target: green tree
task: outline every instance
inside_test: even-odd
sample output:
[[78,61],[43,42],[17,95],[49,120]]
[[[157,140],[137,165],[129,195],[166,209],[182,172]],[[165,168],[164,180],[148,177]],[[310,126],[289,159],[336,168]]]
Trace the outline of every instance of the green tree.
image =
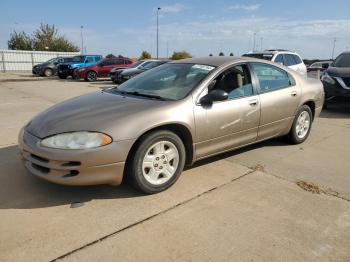
[[107,58],[116,58],[116,56],[114,54],[110,53],[111,54],[107,54],[106,57]]
[[146,51],[144,51],[141,53],[141,57],[140,55],[139,60],[149,59],[153,58],[152,57],[150,53]]
[[230,56],[234,56],[234,55],[231,51]]
[[214,55],[210,53],[209,56],[213,56]]
[[32,36],[28,35],[24,32],[17,33],[16,31],[10,36],[10,40],[8,42],[8,48],[18,50],[26,50],[49,51],[72,52],[78,52],[79,48],[63,36],[58,34],[58,29],[53,25],[44,24],[42,23],[38,29],[33,32]]
[[10,38],[8,41],[8,48],[12,50],[33,50],[33,42],[31,38],[26,34],[27,33],[14,31],[15,32],[11,33]]
[[224,56],[224,54],[225,53],[221,52],[220,51],[219,56]]
[[179,52],[174,52],[170,58],[170,59],[175,60],[183,59],[187,58],[191,58],[192,56],[191,54],[186,51],[177,51]]

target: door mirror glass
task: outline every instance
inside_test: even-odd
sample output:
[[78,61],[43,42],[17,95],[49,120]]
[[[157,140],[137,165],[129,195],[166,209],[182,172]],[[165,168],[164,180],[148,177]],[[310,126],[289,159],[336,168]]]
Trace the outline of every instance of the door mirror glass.
[[213,102],[219,101],[223,101],[228,99],[228,94],[226,91],[218,89],[214,89],[216,90],[213,90],[209,93],[200,99],[200,104],[203,105],[212,105]]

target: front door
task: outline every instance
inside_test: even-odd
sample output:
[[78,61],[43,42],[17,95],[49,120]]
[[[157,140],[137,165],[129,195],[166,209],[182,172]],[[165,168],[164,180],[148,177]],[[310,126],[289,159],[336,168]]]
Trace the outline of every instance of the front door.
[[241,64],[230,67],[217,75],[208,86],[202,95],[215,89],[224,89],[229,95],[229,100],[218,102],[214,102],[211,107],[206,107],[197,103],[194,110],[196,126],[196,158],[199,159],[211,155],[229,150],[252,142],[256,140],[260,114],[260,106],[259,97],[254,90],[249,70],[247,64]]

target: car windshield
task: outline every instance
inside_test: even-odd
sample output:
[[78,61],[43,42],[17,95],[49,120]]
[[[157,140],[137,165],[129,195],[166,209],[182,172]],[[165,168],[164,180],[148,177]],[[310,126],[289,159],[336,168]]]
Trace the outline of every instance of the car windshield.
[[109,92],[122,93],[155,97],[168,100],[179,100],[187,96],[191,90],[199,84],[215,67],[206,65],[187,63],[182,64],[180,63],[172,63],[170,64],[165,64],[145,72],[125,82],[119,86],[109,90]]
[[85,58],[84,56],[75,56],[74,58],[73,56],[72,62],[84,62]]
[[273,54],[256,53],[251,53],[249,54],[245,54],[242,56],[246,57],[250,57],[255,58],[262,59],[266,60],[271,61],[271,60],[273,56]]
[[335,60],[333,64],[333,66],[338,67],[350,67],[350,53],[345,53],[347,54],[342,54],[338,56]]
[[53,58],[49,60],[48,59],[47,63],[52,63],[56,62],[57,58]]

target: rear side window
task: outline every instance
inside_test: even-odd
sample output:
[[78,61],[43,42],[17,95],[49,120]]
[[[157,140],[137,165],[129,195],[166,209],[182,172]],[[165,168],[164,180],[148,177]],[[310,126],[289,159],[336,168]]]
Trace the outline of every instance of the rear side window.
[[297,64],[303,63],[302,62],[302,61],[299,56],[295,55],[293,55],[294,59],[296,63]]
[[95,57],[95,62],[97,62],[101,60],[102,58],[100,56],[96,56],[98,57]]
[[252,63],[253,70],[255,73],[258,79],[260,88],[260,93],[265,93],[280,89],[291,86],[291,81],[287,72],[281,69],[271,65],[259,63]]
[[125,60],[125,64],[132,64],[132,61],[130,60]]
[[280,55],[277,55],[274,61],[274,62],[279,63],[284,65],[284,62],[283,55],[279,54]]
[[295,60],[294,61],[294,56],[289,54],[285,54],[284,57],[285,61],[285,65],[287,66],[291,66],[297,64]]

